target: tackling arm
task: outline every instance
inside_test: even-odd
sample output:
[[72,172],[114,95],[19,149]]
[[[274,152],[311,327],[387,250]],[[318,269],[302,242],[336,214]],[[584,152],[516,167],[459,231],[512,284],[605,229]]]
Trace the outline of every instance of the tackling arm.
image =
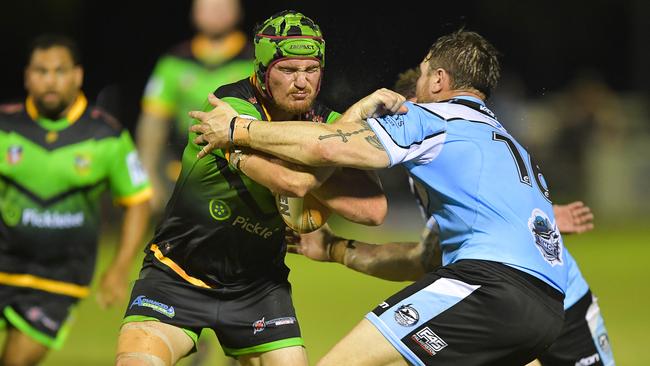
[[336,236],[327,225],[312,233],[299,235],[294,233],[288,239],[290,251],[304,255],[311,259],[319,261],[327,261],[340,263],[356,271],[380,278],[393,281],[415,281],[441,264],[441,256],[437,235],[431,233],[419,243],[414,242],[398,243],[374,244],[357,241]]
[[334,165],[366,169],[386,168],[390,163],[389,156],[366,121],[367,118],[386,113],[403,113],[407,110],[402,105],[405,97],[385,89],[381,89],[356,103],[334,124],[323,124],[299,122],[277,122],[270,124],[238,118],[234,109],[211,94],[208,99],[215,108],[209,112],[193,111],[188,114],[202,123],[190,126],[190,131],[199,133],[193,142],[204,146],[197,156],[201,158],[215,148],[222,148],[232,144],[239,146],[247,146],[279,157],[286,160],[307,165],[322,166]]

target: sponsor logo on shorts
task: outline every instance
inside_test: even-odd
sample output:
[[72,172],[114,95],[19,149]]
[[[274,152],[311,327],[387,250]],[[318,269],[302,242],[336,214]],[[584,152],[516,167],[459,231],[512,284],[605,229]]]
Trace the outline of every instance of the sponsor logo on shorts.
[[532,212],[531,216],[528,221],[528,225],[534,238],[537,248],[544,259],[546,261],[552,266],[558,265],[563,265],[562,258],[562,254],[563,246],[560,233],[555,223],[552,223],[546,213],[541,210],[536,208]]
[[209,210],[210,214],[214,219],[218,221],[222,221],[228,219],[231,215],[231,210],[229,206],[223,201],[218,199],[214,199],[209,201]]
[[238,216],[233,220],[232,225],[250,233],[254,234],[263,238],[267,239],[273,235],[273,233],[279,230],[279,228],[272,229],[268,227],[262,225],[258,222],[251,222],[249,218]]
[[575,363],[575,366],[588,366],[593,365],[600,361],[599,353],[595,353],[595,354],[585,357],[581,359]]
[[49,211],[39,212],[37,209],[27,208],[22,211],[22,224],[25,226],[30,226],[39,228],[54,229],[65,229],[77,227],[81,227],[84,222],[84,212],[64,212],[62,213],[54,211]]
[[53,331],[57,331],[60,327],[60,323],[55,321],[49,317],[44,313],[40,307],[30,307],[26,313],[26,317],[30,322],[35,323],[40,323],[48,329]]
[[253,333],[254,335],[263,331],[268,327],[272,327],[272,328],[281,326],[286,325],[291,325],[297,322],[295,317],[285,317],[277,318],[266,321],[264,317],[261,319],[256,321],[252,323],[253,329]]
[[428,327],[423,328],[411,336],[411,339],[417,343],[421,347],[429,354],[432,356],[436,354],[446,347],[448,344]]
[[175,311],[173,306],[170,306],[154,300],[146,298],[146,295],[140,295],[133,301],[129,307],[130,310],[134,306],[146,307],[151,309],[164,315],[172,319],[175,315]]
[[419,318],[419,314],[415,308],[410,305],[412,304],[401,305],[395,312],[394,315],[394,319],[399,325],[409,327],[414,325],[418,322]]
[[608,335],[607,333],[601,333],[598,337],[598,343],[599,345],[601,350],[606,353],[610,353],[611,351]]

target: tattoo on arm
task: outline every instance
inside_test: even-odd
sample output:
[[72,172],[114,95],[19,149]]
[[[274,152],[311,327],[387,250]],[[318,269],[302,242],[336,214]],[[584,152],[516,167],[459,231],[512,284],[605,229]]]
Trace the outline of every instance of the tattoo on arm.
[[349,140],[348,137],[359,134],[366,131],[370,131],[373,135],[365,137],[365,139],[369,144],[378,149],[383,151],[384,149],[378,138],[371,129],[369,124],[364,120],[357,122],[364,128],[350,132],[344,133],[341,129],[337,129],[335,134],[322,135],[317,138],[320,140],[331,138],[341,138],[342,142],[346,144]]

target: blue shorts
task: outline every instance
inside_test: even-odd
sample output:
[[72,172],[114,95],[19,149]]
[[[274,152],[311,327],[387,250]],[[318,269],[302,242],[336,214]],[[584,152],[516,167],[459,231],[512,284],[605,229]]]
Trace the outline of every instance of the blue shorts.
[[560,333],[564,321],[563,295],[549,285],[530,275],[496,262],[476,260],[464,260],[439,268],[392,296],[365,316],[409,362],[415,365],[523,365],[533,360],[547,348]]

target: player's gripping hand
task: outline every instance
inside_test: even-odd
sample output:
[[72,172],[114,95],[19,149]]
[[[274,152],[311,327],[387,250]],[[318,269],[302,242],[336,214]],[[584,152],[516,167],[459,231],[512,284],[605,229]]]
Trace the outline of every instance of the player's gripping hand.
[[593,222],[594,216],[590,208],[580,201],[576,201],[565,205],[553,205],[553,209],[556,222],[561,234],[578,234],[590,231],[594,228]]
[[287,243],[287,251],[291,253],[299,254],[316,261],[325,261],[323,262],[333,261],[330,254],[331,245],[338,239],[336,237],[327,224],[325,224],[318,230],[305,234],[299,234],[288,228],[285,234],[285,238]]
[[381,88],[352,105],[345,113],[345,117],[364,120],[368,118],[381,116],[389,114],[405,114],[409,109],[404,105],[403,105],[406,100],[404,96],[391,90],[385,88]]
[[223,148],[229,146],[229,136],[230,122],[233,117],[237,116],[237,112],[228,104],[220,100],[210,92],[208,99],[211,105],[215,107],[212,111],[207,112],[199,111],[190,111],[189,116],[201,122],[193,125],[188,130],[199,135],[193,141],[198,145],[205,145],[196,157],[201,158],[207,155],[216,148]]

